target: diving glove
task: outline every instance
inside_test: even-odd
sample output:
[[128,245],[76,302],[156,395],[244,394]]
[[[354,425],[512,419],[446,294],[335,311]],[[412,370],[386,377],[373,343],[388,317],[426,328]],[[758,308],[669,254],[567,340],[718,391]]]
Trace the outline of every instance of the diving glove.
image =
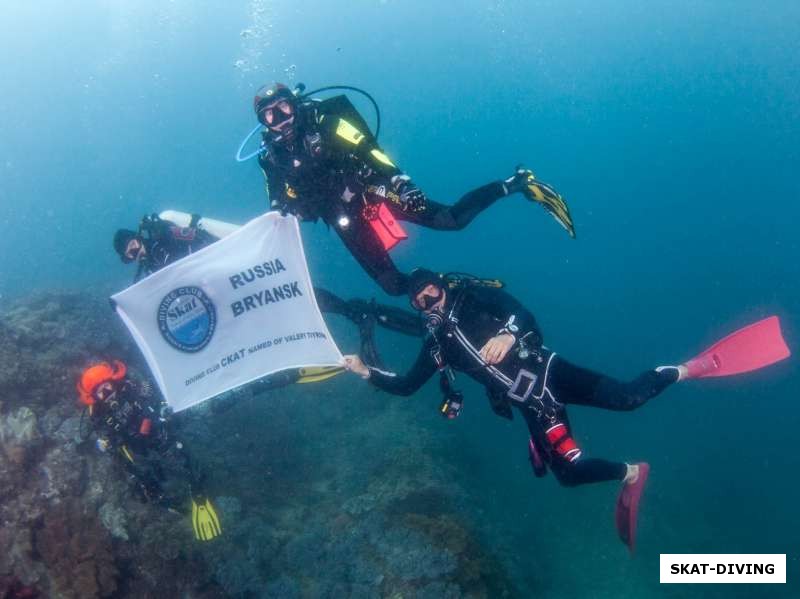
[[192,524],[196,539],[200,541],[209,541],[222,534],[221,526],[215,509],[208,498],[200,497],[192,497],[192,514],[191,512]]
[[406,212],[420,212],[426,209],[427,200],[424,194],[407,175],[396,175],[391,178],[391,184],[394,190],[399,196],[402,209]]
[[528,200],[539,203],[554,217],[557,222],[563,226],[571,237],[575,239],[575,232],[573,222],[567,205],[560,194],[547,184],[537,180],[533,172],[518,165],[515,174],[504,181],[504,185],[507,195],[517,192],[522,193]]

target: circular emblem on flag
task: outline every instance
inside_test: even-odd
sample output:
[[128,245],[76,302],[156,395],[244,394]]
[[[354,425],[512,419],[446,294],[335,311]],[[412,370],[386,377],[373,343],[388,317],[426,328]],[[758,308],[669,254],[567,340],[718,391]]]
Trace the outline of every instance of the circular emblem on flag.
[[215,331],[217,319],[216,310],[213,304],[206,294],[200,288],[193,286],[184,286],[173,290],[163,298],[159,306],[157,316],[159,330],[166,341],[175,348],[184,352],[193,353],[202,350],[210,341]]

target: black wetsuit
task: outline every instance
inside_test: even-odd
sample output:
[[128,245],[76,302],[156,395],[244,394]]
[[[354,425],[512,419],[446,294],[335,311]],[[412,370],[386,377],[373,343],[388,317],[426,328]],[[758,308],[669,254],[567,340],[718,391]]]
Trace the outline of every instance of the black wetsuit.
[[190,492],[199,492],[202,478],[192,465],[184,444],[176,436],[176,432],[168,416],[169,411],[166,404],[155,395],[149,385],[135,383],[129,378],[115,384],[116,394],[110,400],[98,401],[91,407],[91,421],[98,439],[98,448],[102,451],[109,451],[119,458],[136,481],[143,498],[181,511],[186,508],[184,494],[167,493],[164,486],[168,478],[166,473],[178,471],[186,477]]
[[384,204],[395,219],[439,230],[456,230],[464,228],[481,212],[507,193],[501,181],[490,183],[467,193],[452,207],[431,200],[413,184],[381,150],[360,116],[343,96],[322,102],[305,102],[298,107],[298,133],[292,143],[273,144],[265,133],[264,140],[269,153],[260,157],[259,162],[265,176],[272,209],[294,214],[304,220],[322,220],[334,228],[346,246],[369,275],[390,295],[400,295],[406,292],[407,276],[398,270],[381,241],[368,222],[368,215],[380,204]]
[[[138,269],[134,279],[136,281],[143,276],[151,274],[170,264],[218,240],[218,238],[192,224],[188,227],[180,227],[169,221],[160,219],[156,214],[143,219],[139,230],[144,239],[145,253],[144,257],[140,260]],[[195,216],[193,221],[199,218]]]
[[[438,371],[450,368],[467,374],[485,387],[494,411],[503,417],[512,418],[511,406],[518,408],[525,419],[533,441],[561,483],[568,486],[624,478],[626,470],[625,463],[583,458],[572,437],[565,408],[565,404],[577,404],[613,410],[631,410],[641,406],[676,380],[676,372],[647,371],[631,382],[626,383],[573,365],[543,346],[541,334],[532,314],[504,290],[474,286],[450,291],[442,323],[428,335],[411,370],[402,376],[371,367],[370,381],[379,388],[394,394],[411,395]],[[487,365],[478,353],[486,342],[501,333],[510,333],[516,337],[515,344],[499,364]]]

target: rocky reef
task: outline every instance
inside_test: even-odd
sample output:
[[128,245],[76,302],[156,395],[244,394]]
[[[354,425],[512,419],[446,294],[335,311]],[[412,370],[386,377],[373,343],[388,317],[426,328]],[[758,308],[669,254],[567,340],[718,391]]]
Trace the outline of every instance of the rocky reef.
[[389,597],[393,599],[518,596],[505,571],[480,544],[476,531],[460,519],[457,507],[468,500],[445,462],[437,462],[444,441],[413,420],[400,403],[377,400],[375,391],[340,377],[319,385],[288,388],[255,397],[245,390],[226,400],[214,400],[176,416],[193,455],[208,473],[209,490],[222,518],[223,535],[210,543],[195,542],[187,516],[139,500],[126,473],[112,457],[95,450],[91,431],[76,402],[75,383],[80,369],[93,359],[122,358],[144,377],[146,372],[135,347],[104,298],[64,292],[39,294],[17,301],[0,312],[0,575],[0,598],[190,597],[195,598]]

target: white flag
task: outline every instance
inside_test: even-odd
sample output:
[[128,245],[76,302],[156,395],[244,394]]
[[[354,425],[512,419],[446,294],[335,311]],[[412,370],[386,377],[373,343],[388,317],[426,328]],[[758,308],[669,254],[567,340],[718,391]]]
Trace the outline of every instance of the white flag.
[[138,344],[168,404],[177,412],[244,383],[291,368],[341,365],[343,358],[328,330],[317,305],[308,271],[296,217],[270,212],[251,221],[232,234],[164,268],[112,297],[117,311]]

